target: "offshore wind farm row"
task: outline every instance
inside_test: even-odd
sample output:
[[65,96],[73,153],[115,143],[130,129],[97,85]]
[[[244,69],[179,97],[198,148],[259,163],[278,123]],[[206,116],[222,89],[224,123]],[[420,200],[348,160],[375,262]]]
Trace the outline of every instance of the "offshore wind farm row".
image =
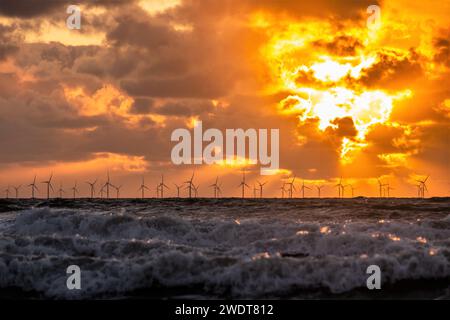
[[[53,184],[53,173],[51,173],[48,179],[43,181],[37,182],[37,176],[35,175],[31,183],[24,185],[8,185],[4,190],[4,198],[8,199],[13,198],[29,198],[33,199],[37,198],[37,194],[46,199],[55,198],[84,198],[119,199],[121,195],[122,184],[118,185],[112,183],[109,172],[107,172],[106,179],[102,184],[98,179],[91,181],[83,181],[89,188],[89,192],[84,195],[80,194],[78,180],[70,187],[64,189],[61,182],[56,190]],[[303,179],[300,184],[296,184],[297,176],[283,180],[279,189],[281,198],[306,198],[305,190],[309,190],[310,193],[309,198],[322,198],[322,189],[327,188],[336,188],[336,198],[354,198],[357,187],[350,183],[345,183],[342,177],[338,180],[336,184],[314,184],[306,185]],[[144,175],[139,186],[136,190],[136,198],[167,198],[173,197],[198,198],[200,185],[194,183],[195,171],[189,179],[178,184],[173,182],[174,192],[169,197],[165,191],[173,190],[165,182],[163,173],[160,180],[153,188],[146,184]],[[217,176],[213,184],[207,185],[208,193],[206,197],[217,198],[221,198],[225,197],[223,193],[223,185],[219,180],[219,176]],[[389,198],[393,196],[391,191],[396,190],[388,182],[384,183],[381,179],[377,179],[378,185],[378,197],[383,198]],[[251,190],[251,186],[247,183],[245,171],[242,171],[242,180],[234,187],[240,189],[240,198],[251,198],[246,192],[246,190]],[[421,180],[415,180],[417,191],[416,198],[424,198],[428,191],[427,184],[428,176]],[[268,182],[266,181],[262,182],[257,180],[253,187],[252,198],[264,198],[264,187]],[[26,188],[29,194],[25,196],[25,192],[20,191]],[[39,189],[38,185],[44,185],[43,189]]]

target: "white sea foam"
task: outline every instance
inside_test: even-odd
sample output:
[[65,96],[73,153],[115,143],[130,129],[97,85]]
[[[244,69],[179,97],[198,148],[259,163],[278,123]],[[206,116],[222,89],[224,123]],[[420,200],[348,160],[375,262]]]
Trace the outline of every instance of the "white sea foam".
[[[177,287],[188,288],[198,287],[212,296],[251,297],[279,296],[288,295],[295,290],[325,289],[332,293],[341,293],[366,286],[366,267],[375,263],[381,267],[383,285],[407,279],[437,279],[450,277],[450,216],[441,215],[435,218],[409,219],[333,219],[330,212],[321,214],[328,215],[329,219],[302,219],[292,208],[275,218],[273,213],[245,214],[228,214],[229,209],[213,214],[214,207],[209,207],[211,214],[207,219],[202,213],[164,210],[138,213],[115,209],[107,210],[54,209],[44,208],[25,210],[0,221],[0,288],[14,287],[37,291],[48,297],[63,298],[82,298],[125,295],[133,290]],[[66,267],[72,264],[78,264],[82,271],[82,290],[69,291],[66,287]]]

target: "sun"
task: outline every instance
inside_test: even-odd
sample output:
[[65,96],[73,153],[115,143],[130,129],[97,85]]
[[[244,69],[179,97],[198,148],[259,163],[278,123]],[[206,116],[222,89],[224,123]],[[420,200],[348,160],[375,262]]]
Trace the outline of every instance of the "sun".
[[[389,91],[384,88],[369,88],[365,86],[362,80],[367,70],[379,62],[380,58],[377,51],[366,50],[362,47],[348,55],[335,55],[318,50],[314,51],[315,35],[318,35],[318,30],[330,30],[329,26],[318,26],[314,24],[310,27],[301,26],[297,27],[289,26],[287,31],[281,31],[274,34],[263,51],[267,62],[277,84],[276,90],[290,92],[287,96],[279,101],[278,109],[281,114],[297,115],[300,125],[311,119],[317,120],[317,129],[322,132],[328,129],[337,130],[341,119],[350,119],[352,128],[351,134],[341,137],[340,147],[337,151],[343,163],[350,163],[358,152],[368,146],[366,138],[371,129],[377,124],[390,125],[390,117],[396,101],[412,96],[411,90],[395,91]],[[352,37],[358,37],[362,35],[363,31],[350,30]]]

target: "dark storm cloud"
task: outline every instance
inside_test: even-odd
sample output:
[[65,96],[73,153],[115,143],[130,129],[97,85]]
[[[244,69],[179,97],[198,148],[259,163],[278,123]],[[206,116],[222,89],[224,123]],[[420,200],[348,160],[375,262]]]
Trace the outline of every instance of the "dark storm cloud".
[[219,77],[216,79],[211,79],[211,76],[207,74],[194,74],[170,79],[146,78],[138,80],[126,80],[122,81],[121,85],[129,94],[139,96],[158,97],[162,97],[166,98],[170,97],[187,98],[212,98],[219,97],[226,94],[230,88],[225,85]]
[[350,36],[340,35],[335,38],[331,41],[318,40],[313,42],[312,45],[318,48],[324,48],[330,53],[334,55],[343,56],[354,56],[357,52],[357,50],[363,48],[362,43],[357,39]]
[[344,137],[355,137],[357,133],[357,131],[354,125],[353,119],[350,117],[346,117],[342,118],[339,118],[331,122],[335,125],[337,125],[337,129],[331,129],[339,136]]
[[412,49],[406,57],[391,50],[386,50],[378,53],[378,61],[370,67],[362,71],[361,82],[369,87],[378,86],[383,86],[392,88],[401,87],[407,81],[411,84],[411,79],[418,78],[423,75],[422,60],[423,58]]
[[197,100],[191,101],[187,100],[177,100],[177,101],[166,103],[160,107],[155,110],[155,112],[162,115],[171,116],[179,116],[186,117],[198,115],[199,116],[205,116],[206,114],[214,111],[214,107],[211,101],[207,100],[205,101]]
[[25,18],[32,18],[40,16],[49,15],[53,14],[56,10],[66,10],[67,5],[73,4],[77,5],[84,4],[90,6],[97,6],[112,7],[134,2],[133,0],[80,0],[76,1],[66,0],[0,0],[0,15],[12,17]]
[[154,102],[152,99],[144,98],[135,98],[132,106],[130,111],[135,114],[146,114],[150,113],[153,109]]
[[25,18],[29,18],[42,15],[51,13],[56,9],[61,7],[61,5],[66,1],[42,0],[2,0],[0,3],[0,15]]
[[439,36],[436,36],[433,41],[433,43],[436,53],[435,51],[434,59],[435,61],[448,67],[450,67],[450,29],[447,30],[443,31],[442,31]]
[[171,29],[168,25],[155,23],[151,20],[136,21],[135,17],[126,15],[128,16],[118,17],[117,22],[117,26],[107,34],[107,40],[114,45],[122,45],[126,44],[131,46],[146,47],[150,48],[154,50],[162,46],[167,46],[176,41],[177,33]]
[[18,45],[19,39],[17,39],[17,36],[13,35],[14,27],[12,26],[5,26],[1,24],[0,25],[0,61],[4,60],[8,56],[14,53],[19,49]]

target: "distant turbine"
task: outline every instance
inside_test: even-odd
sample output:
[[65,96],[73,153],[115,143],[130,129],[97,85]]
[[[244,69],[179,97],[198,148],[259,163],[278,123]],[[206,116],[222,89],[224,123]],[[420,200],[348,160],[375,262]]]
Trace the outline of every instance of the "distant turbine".
[[342,177],[341,177],[338,184],[335,185],[335,187],[338,187],[338,192],[339,198],[343,198],[344,196],[344,185],[342,183]]
[[293,196],[293,191],[296,191],[295,185],[294,184],[296,177],[294,176],[291,182],[286,183],[286,185],[288,185],[289,186],[288,191],[289,198],[292,198]]
[[390,195],[390,190],[394,190],[394,188],[390,187],[389,183],[387,183],[386,192],[387,190],[387,196],[389,199]]
[[286,184],[284,181],[283,184],[280,188],[281,192],[281,197],[284,198],[286,190],[285,188]]
[[429,192],[428,191],[426,184],[427,179],[428,181],[429,175],[423,180],[417,180],[415,181],[419,182],[420,189],[419,193],[419,197],[424,198],[425,196],[425,191]]
[[13,186],[13,187],[15,190],[15,198],[17,199],[19,195],[19,189],[20,189],[22,185],[18,185],[20,186],[15,187],[17,186]]
[[256,182],[259,184],[260,198],[264,197],[263,196],[263,187],[266,183],[267,185],[267,182],[261,183],[258,181]]
[[379,187],[379,192],[380,198],[384,196],[385,195],[385,191],[384,187],[388,186],[388,184],[383,184],[380,179],[377,179]]
[[421,184],[417,184],[416,186],[418,189],[418,198],[422,197],[421,196]]
[[195,172],[193,170],[193,173],[190,180],[184,182],[184,184],[185,184],[189,185],[185,188],[189,190],[189,198],[192,198],[192,191],[194,190],[194,186],[193,181]]
[[103,199],[105,185],[103,185],[99,192],[101,200],[102,199]]
[[62,198],[62,196],[65,192],[62,187],[62,183],[60,183],[60,186],[57,192],[58,192],[59,196],[59,198]]
[[347,185],[351,188],[351,196],[353,199],[354,195],[354,191],[356,188],[351,184]]
[[199,185],[195,186],[196,185],[193,185],[195,198],[199,197],[198,196],[198,191]]
[[310,191],[310,188],[306,186],[305,187],[304,181],[303,179],[302,184],[300,191],[302,192],[302,198],[305,198],[305,189],[309,189]]
[[164,188],[169,189],[170,189],[164,182],[164,176],[162,173],[161,179],[161,183],[159,185],[161,196],[161,198],[164,198]]
[[318,198],[321,198],[321,190],[324,186],[323,185],[317,186],[316,184],[316,186],[318,193]]
[[253,198],[256,198],[256,194],[258,190],[258,187],[257,189],[255,184],[253,184]]
[[103,187],[106,187],[106,194],[108,200],[109,198],[109,188],[114,186],[110,183],[110,179],[109,170],[107,173],[107,180]]
[[219,197],[218,196],[218,194],[220,187],[219,189],[218,181],[219,177],[217,175],[215,183],[209,186],[209,187],[213,187],[214,197],[215,198]]
[[145,196],[144,191],[145,193],[145,189],[150,190],[145,184],[145,179],[143,175],[142,180],[142,182],[138,190],[138,191],[140,190],[141,192],[141,196],[143,200]]
[[156,197],[159,198],[160,196],[160,188],[161,188],[160,184],[157,184],[156,187],[156,193],[157,193]]
[[53,192],[54,191],[53,187],[51,183],[52,178],[53,174],[52,172],[49,179],[49,180],[41,182],[41,183],[46,184],[47,184],[47,199],[51,198],[50,197],[50,188]]
[[5,190],[6,199],[9,199],[10,188],[9,184],[8,186]]
[[119,199],[120,191],[120,190],[122,187],[122,185],[121,185],[117,187],[116,186],[112,186],[116,191],[116,199]]
[[217,196],[220,197],[222,193],[221,186],[222,185],[218,185],[217,188]]
[[32,191],[31,195],[32,199],[35,199],[35,190],[39,191],[38,187],[36,185],[36,174],[33,181],[33,182],[27,186],[31,187],[31,193]]
[[242,187],[242,198],[245,198],[245,187],[250,188],[248,184],[246,183],[245,176],[245,172],[243,169],[242,173],[243,171],[243,179],[239,185],[238,186],[238,187]]
[[174,183],[173,183],[175,186],[177,190],[177,197],[180,198],[180,190],[182,186],[181,184],[180,186]]
[[97,183],[97,179],[93,182],[86,181],[86,185],[87,183],[90,187],[91,200],[94,196],[95,192],[95,184]]
[[77,183],[76,181],[74,187],[71,188],[71,189],[73,192],[73,196],[74,200],[76,198],[76,194],[80,193],[79,192],[77,188]]

